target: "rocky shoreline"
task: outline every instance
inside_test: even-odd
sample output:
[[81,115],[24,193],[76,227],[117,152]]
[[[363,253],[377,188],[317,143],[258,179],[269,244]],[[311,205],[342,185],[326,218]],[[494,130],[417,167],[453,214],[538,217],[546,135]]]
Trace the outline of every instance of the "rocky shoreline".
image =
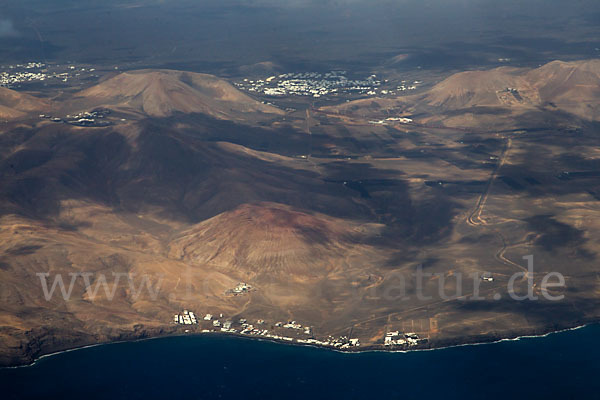
[[[546,328],[528,329],[511,332],[502,335],[498,334],[472,335],[459,338],[445,338],[431,339],[426,343],[418,345],[408,349],[392,347],[392,348],[381,345],[365,345],[343,349],[315,344],[308,344],[265,337],[259,337],[234,333],[213,332],[205,333],[185,333],[175,327],[170,326],[150,328],[136,325],[134,331],[114,333],[105,335],[97,335],[72,333],[59,339],[52,334],[31,339],[26,345],[22,345],[17,348],[8,348],[0,351],[0,368],[23,367],[34,365],[40,359],[61,353],[89,347],[124,342],[129,342],[177,336],[202,335],[224,335],[242,338],[281,343],[290,345],[316,347],[346,353],[360,353],[376,351],[387,352],[404,352],[442,349],[452,347],[485,344],[530,337],[540,337],[559,332],[581,328],[588,325],[600,322],[596,320],[577,321],[567,324],[555,324]],[[28,336],[33,336],[37,333],[28,332]]]

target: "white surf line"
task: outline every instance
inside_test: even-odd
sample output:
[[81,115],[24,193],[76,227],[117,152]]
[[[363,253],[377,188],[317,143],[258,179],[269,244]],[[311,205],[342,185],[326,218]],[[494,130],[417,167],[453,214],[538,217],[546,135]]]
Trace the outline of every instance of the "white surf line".
[[[424,349],[400,350],[368,350],[356,352],[357,353],[374,353],[378,352],[397,353],[404,353],[424,351],[432,351],[449,349],[461,347],[477,346],[499,344],[497,343],[505,342],[518,341],[524,339],[538,339],[565,332],[577,330],[590,326],[599,324],[597,322],[582,325],[571,328],[560,329],[560,330],[548,332],[544,334],[534,335],[528,335],[518,336],[514,338],[504,338],[491,341],[467,343]],[[333,350],[345,353],[355,353],[353,352],[345,352],[335,349]]]
[[[372,353],[405,353],[444,350],[460,347],[491,345],[511,341],[518,341],[524,339],[535,339],[547,337],[555,334],[578,330],[590,326],[600,324],[596,322],[573,327],[557,330],[538,335],[528,335],[518,336],[514,338],[504,338],[491,341],[467,343],[424,349],[398,350],[375,349],[352,351],[346,351],[331,347],[319,345],[284,341],[269,338],[230,334],[228,335],[238,338],[258,341],[261,342],[268,342],[301,347],[307,347],[330,351],[343,354],[354,354],[358,355]],[[195,332],[197,333],[160,336],[145,338],[93,344],[42,355],[29,364],[6,367],[0,367],[0,370],[5,369],[12,369],[34,367],[40,360],[50,357],[70,352],[101,346],[106,346],[115,344],[132,343],[178,337],[188,337],[205,335],[220,336],[226,337],[228,334],[221,332]]]

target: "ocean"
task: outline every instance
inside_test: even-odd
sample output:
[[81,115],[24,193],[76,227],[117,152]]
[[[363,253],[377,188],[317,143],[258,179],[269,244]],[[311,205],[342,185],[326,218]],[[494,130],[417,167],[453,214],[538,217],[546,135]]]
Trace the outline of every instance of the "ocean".
[[600,399],[600,325],[593,325],[578,329],[551,334],[546,336],[487,344],[462,346],[443,349],[402,353],[379,352],[343,353],[330,350],[218,335],[172,337],[91,347],[44,357],[31,366],[0,369],[0,388],[3,399],[125,399],[185,398],[190,399],[425,399]]

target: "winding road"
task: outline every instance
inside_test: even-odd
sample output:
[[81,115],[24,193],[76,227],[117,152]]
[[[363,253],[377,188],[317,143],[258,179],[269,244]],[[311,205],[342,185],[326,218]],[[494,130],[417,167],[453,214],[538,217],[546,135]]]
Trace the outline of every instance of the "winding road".
[[487,183],[484,191],[481,195],[475,208],[472,212],[467,219],[467,223],[472,226],[485,225],[487,224],[485,220],[481,219],[481,215],[485,206],[487,200],[492,186],[497,177],[500,170],[505,163],[512,145],[512,139],[507,137],[506,142],[498,162],[488,182]]

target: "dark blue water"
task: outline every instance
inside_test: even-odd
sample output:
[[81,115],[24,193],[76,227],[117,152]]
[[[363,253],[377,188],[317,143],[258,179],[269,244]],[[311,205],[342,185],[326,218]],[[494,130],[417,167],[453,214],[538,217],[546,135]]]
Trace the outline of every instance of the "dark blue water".
[[344,354],[322,349],[293,346],[241,338],[206,336],[175,337],[138,342],[106,345],[64,353],[43,359],[31,367],[0,370],[0,395],[2,399],[177,399],[321,399],[430,399],[600,399],[600,325],[554,334],[547,337],[421,352]]

